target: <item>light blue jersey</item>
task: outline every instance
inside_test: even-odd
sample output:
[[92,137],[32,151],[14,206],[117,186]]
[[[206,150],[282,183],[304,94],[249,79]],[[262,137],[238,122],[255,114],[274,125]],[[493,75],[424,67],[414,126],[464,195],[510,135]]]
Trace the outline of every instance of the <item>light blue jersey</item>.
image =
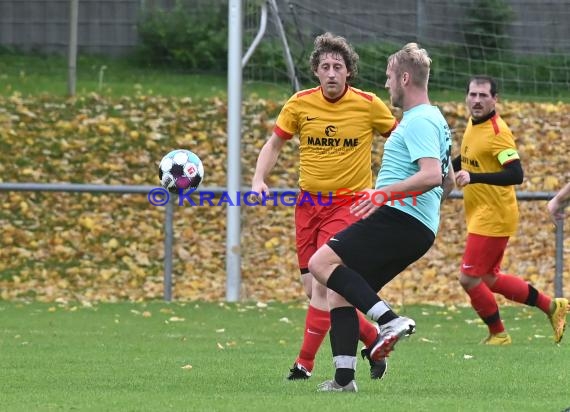
[[[391,184],[405,180],[419,171],[418,158],[435,158],[440,160],[442,165],[442,177],[448,174],[449,160],[451,152],[451,135],[449,126],[438,108],[427,104],[423,104],[414,107],[404,112],[402,120],[385,143],[381,169],[376,180],[376,189],[381,189]],[[438,230],[441,198],[443,191],[442,187],[438,186],[420,195],[403,199],[404,205],[399,200],[389,201],[387,205],[398,209],[414,217],[423,223],[436,234]]]

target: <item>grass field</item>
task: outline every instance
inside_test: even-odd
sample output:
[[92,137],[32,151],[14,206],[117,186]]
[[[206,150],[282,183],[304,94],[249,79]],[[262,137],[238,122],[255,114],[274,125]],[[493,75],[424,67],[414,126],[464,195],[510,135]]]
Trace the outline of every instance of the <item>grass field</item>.
[[[215,96],[223,98],[227,97],[227,73],[194,73],[172,70],[167,67],[161,69],[142,67],[127,58],[117,59],[80,55],[77,62],[77,73],[76,92],[79,96],[94,93],[115,98],[136,94],[181,97],[191,97],[195,99],[203,99]],[[53,96],[67,96],[67,82],[68,75],[67,62],[65,56],[48,56],[4,53],[0,52],[0,95],[11,95],[16,91],[26,96],[48,95]],[[247,98],[252,95],[277,101],[285,100],[291,95],[292,89],[289,83],[249,81],[245,79],[243,86],[243,97]],[[509,95],[509,90],[501,90],[500,95],[502,100],[527,101],[557,101],[570,102],[570,92],[564,90],[556,97],[530,95],[526,97],[517,94]],[[464,102],[464,95],[462,91],[448,89],[444,90],[430,89],[430,99],[435,102]],[[383,99],[388,100],[388,95],[384,88],[376,90],[368,90],[376,93]],[[316,80],[314,84],[302,84],[304,88],[317,86]]]
[[313,377],[306,382],[289,382],[284,378],[298,350],[304,321],[304,309],[298,304],[230,304],[192,303],[182,304],[159,302],[86,305],[0,302],[0,410],[5,411],[46,411],[63,410],[96,411],[288,411],[292,410],[349,411],[561,411],[570,406],[570,394],[567,383],[570,376],[570,347],[568,343],[557,346],[552,343],[550,326],[542,313],[519,306],[504,308],[503,316],[515,343],[509,347],[488,347],[477,344],[486,333],[470,308],[406,307],[401,312],[417,319],[418,333],[400,344],[390,358],[388,374],[383,381],[370,381],[366,364],[360,361],[357,373],[359,394],[315,393],[316,385],[333,376],[328,340],[319,353]]
[[[505,308],[502,313],[514,341],[511,347],[495,348],[478,345],[486,332],[471,308],[442,308],[431,306],[404,307],[401,312],[416,319],[419,332],[409,340],[400,343],[391,358],[387,377],[382,381],[369,381],[367,364],[359,360],[357,379],[360,391],[356,394],[315,393],[317,384],[333,376],[328,340],[319,354],[313,376],[308,382],[289,382],[284,379],[298,351],[302,334],[305,311],[301,304],[278,304],[166,303],[162,302],[97,304],[61,303],[23,303],[0,301],[0,411],[267,411],[275,412],[295,410],[320,411],[561,411],[570,406],[570,337],[559,346],[552,344],[550,325],[539,311],[517,306]],[[97,93],[118,98],[139,93],[199,99],[225,95],[227,85],[224,75],[177,73],[136,68],[123,62],[94,59],[79,59],[77,88],[78,94]],[[0,95],[10,95],[17,91],[25,95],[65,96],[66,90],[65,59],[28,56],[1,55],[0,60]],[[246,84],[243,95],[256,94],[264,98],[285,99],[291,92],[287,84]],[[434,92],[433,101],[463,101],[462,95]]]
[[[127,59],[114,59],[85,56],[80,56],[77,63],[77,80],[76,89],[78,96],[93,93],[111,97],[118,97],[137,94],[182,97],[190,96],[195,99],[211,98],[212,96],[227,97],[227,74],[193,74],[165,69],[161,70],[140,67]],[[67,62],[65,57],[24,55],[4,53],[0,55],[0,95],[11,95],[16,91],[26,96],[48,95],[53,96],[67,96]],[[288,98],[293,91],[288,83],[253,82],[245,81],[243,89],[244,98],[253,95],[278,101]],[[430,97],[435,102],[464,101],[464,94],[455,90],[430,90]],[[388,95],[384,89],[371,90],[387,101]],[[570,93],[561,97],[561,101],[570,101]],[[501,97],[509,100],[508,89]],[[312,88],[317,83],[303,86]],[[525,101],[519,95],[514,99]],[[535,100],[537,97],[530,97],[526,100]]]
[[[112,97],[119,97],[137,94],[182,97],[190,96],[196,99],[210,98],[214,96],[226,97],[227,93],[227,77],[222,74],[193,74],[177,71],[142,68],[124,59],[81,57],[78,61],[76,90],[78,95],[94,93]],[[66,96],[67,92],[67,63],[64,57],[9,54],[0,54],[0,95],[10,95],[16,91],[26,95]],[[244,87],[244,97],[253,94],[277,100],[285,99],[291,92],[288,84],[279,84],[260,82],[245,82]]]

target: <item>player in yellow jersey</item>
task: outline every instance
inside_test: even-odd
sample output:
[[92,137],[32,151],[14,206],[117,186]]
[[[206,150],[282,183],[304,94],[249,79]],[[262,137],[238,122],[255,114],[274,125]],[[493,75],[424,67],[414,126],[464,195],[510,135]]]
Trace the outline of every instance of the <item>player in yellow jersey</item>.
[[564,333],[569,300],[562,298],[553,299],[518,277],[501,272],[500,266],[509,237],[515,234],[519,218],[516,195],[514,186],[523,182],[523,169],[511,131],[502,118],[496,113],[497,91],[496,81],[488,76],[475,76],[470,79],[467,90],[466,103],[471,116],[468,122],[461,145],[461,154],[453,161],[457,186],[464,190],[464,203],[468,234],[460,271],[459,281],[470,298],[472,306],[488,327],[489,335],[482,343],[490,345],[509,345],[512,341],[502,322],[494,293],[502,294],[507,299],[531,306],[536,306],[548,316],[554,332],[554,342],[559,343]]
[[[320,86],[295,93],[286,103],[279,114],[272,135],[261,149],[252,183],[252,192],[266,194],[269,190],[265,180],[276,163],[282,147],[295,135],[299,135],[299,182],[300,192],[295,209],[296,243],[299,267],[305,292],[310,299],[301,349],[287,379],[293,380],[310,378],[315,356],[330,327],[330,317],[327,299],[327,288],[315,281],[308,269],[308,262],[313,253],[333,235],[356,220],[349,210],[345,195],[350,192],[358,192],[372,185],[371,150],[374,132],[387,137],[398,123],[387,106],[375,95],[350,86],[358,71],[358,55],[344,38],[326,33],[316,37],[310,63],[313,74],[318,78]],[[376,340],[379,331],[359,313],[360,337],[367,347]],[[362,355],[367,356],[371,367],[371,378],[381,379],[386,371],[386,359],[374,361],[369,358],[367,350],[363,348]]]

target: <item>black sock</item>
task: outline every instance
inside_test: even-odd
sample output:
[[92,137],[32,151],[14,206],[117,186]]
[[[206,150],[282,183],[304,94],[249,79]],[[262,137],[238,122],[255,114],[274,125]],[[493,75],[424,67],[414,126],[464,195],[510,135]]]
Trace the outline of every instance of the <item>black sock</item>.
[[537,301],[539,294],[539,293],[532,285],[528,284],[528,296],[525,302],[526,305],[531,306],[536,306]]
[[359,322],[356,309],[351,306],[332,308],[330,312],[331,327],[330,331],[331,343],[331,347],[333,350],[333,356],[342,355],[351,356],[356,355],[359,337]]
[[390,310],[386,312],[377,320],[377,322],[378,324],[383,325],[399,317],[398,316],[398,315],[391,310]]
[[[355,307],[341,307],[330,310],[331,325],[330,334],[332,353],[335,360],[336,371],[335,372],[335,380],[339,385],[344,386],[354,379],[355,373],[356,356],[359,336],[359,322]],[[335,357],[341,357],[341,361]]]
[[362,276],[353,270],[343,265],[339,265],[334,269],[329,278],[326,285],[329,289],[333,290],[342,296],[351,304],[365,314],[377,303],[380,301],[376,291],[374,291]]
[[337,368],[335,372],[335,378],[334,380],[341,386],[346,386],[350,381],[354,380],[355,375],[355,371],[354,369],[342,368]]

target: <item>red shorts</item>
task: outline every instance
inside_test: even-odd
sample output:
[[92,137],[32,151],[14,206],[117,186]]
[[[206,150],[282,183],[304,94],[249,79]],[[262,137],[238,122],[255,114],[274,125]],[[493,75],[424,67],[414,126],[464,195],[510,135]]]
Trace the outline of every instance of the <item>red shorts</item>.
[[314,253],[334,235],[360,219],[350,213],[350,204],[345,198],[339,197],[328,197],[328,195],[314,195],[301,191],[298,196],[295,212],[296,242],[298,261],[301,274],[308,273],[308,264],[309,260]]
[[510,237],[493,237],[480,235],[476,234],[468,233],[465,249],[461,265],[460,271],[466,275],[474,277],[480,277],[489,274],[498,274],[500,270],[500,266],[509,238]]

